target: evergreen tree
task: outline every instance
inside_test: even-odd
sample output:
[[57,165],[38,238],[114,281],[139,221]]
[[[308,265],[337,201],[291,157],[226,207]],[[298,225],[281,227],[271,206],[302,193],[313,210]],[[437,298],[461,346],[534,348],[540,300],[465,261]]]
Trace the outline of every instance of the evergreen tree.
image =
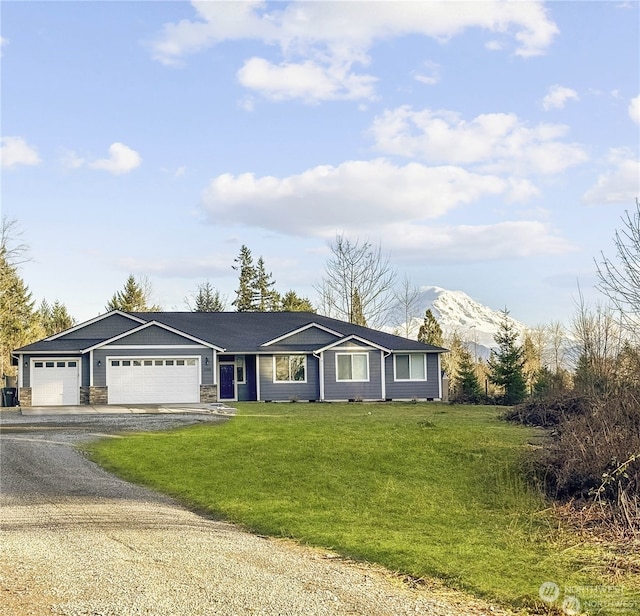
[[16,267],[8,259],[9,253],[4,244],[0,243],[0,379],[3,375],[14,373],[10,359],[13,350],[43,337],[44,331],[34,310],[35,302],[27,286],[19,275]]
[[418,335],[418,341],[435,346],[442,347],[443,345],[443,332],[438,322],[432,313],[430,309],[426,309],[424,320],[420,327]]
[[502,403],[508,405],[518,404],[525,398],[527,393],[524,365],[525,361],[523,348],[517,344],[518,334],[513,323],[509,317],[509,312],[505,309],[502,313],[503,318],[494,339],[498,346],[498,351],[492,351],[488,364],[490,369],[489,378],[490,382],[502,388]]
[[280,309],[282,311],[316,312],[309,299],[305,297],[299,297],[294,290],[289,290],[284,295],[281,302]]
[[255,287],[257,298],[257,310],[263,312],[279,311],[280,300],[280,296],[278,292],[274,290],[275,281],[272,278],[272,273],[266,271],[264,260],[261,256],[258,260],[255,272]]
[[223,312],[226,308],[226,302],[218,290],[217,290],[208,282],[198,285],[198,292],[193,298],[193,307],[187,299],[187,305],[192,312]]
[[38,310],[38,316],[43,327],[46,336],[50,336],[58,333],[70,328],[75,324],[75,320],[70,315],[65,305],[56,300],[53,306],[49,306],[47,301],[43,300]]
[[123,290],[115,293],[105,307],[107,311],[119,310],[127,312],[156,312],[161,311],[161,307],[150,304],[152,290],[149,281],[145,278],[138,282],[133,275],[130,275],[125,283]]
[[351,312],[349,316],[349,322],[354,324],[363,326],[367,327],[367,322],[364,313],[361,298],[359,293],[356,288],[353,292],[351,304]]
[[231,267],[235,270],[239,272],[239,285],[236,291],[236,298],[232,303],[238,312],[253,311],[258,310],[258,306],[256,289],[257,275],[256,268],[253,263],[253,258],[250,250],[246,245],[242,245],[239,255],[233,261],[237,264]]
[[455,399],[456,402],[477,404],[483,400],[483,391],[477,375],[474,362],[470,352],[465,347],[460,350],[458,365],[454,380],[454,384],[456,392]]

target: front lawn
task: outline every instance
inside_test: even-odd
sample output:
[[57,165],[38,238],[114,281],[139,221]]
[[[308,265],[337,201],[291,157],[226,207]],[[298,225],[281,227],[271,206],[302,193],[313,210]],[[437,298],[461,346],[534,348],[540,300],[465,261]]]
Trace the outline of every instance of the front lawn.
[[94,460],[127,479],[156,488],[203,512],[235,522],[259,534],[292,538],[308,544],[330,548],[348,557],[380,563],[390,569],[417,577],[437,577],[451,586],[513,605],[541,606],[537,591],[545,581],[564,587],[592,588],[608,583],[598,569],[598,549],[582,544],[572,545],[570,534],[560,532],[546,501],[523,480],[520,467],[523,450],[540,435],[532,429],[501,422],[494,407],[423,404],[287,404],[239,403],[237,416],[224,425],[203,425],[162,433],[147,433],[92,444],[89,448]]

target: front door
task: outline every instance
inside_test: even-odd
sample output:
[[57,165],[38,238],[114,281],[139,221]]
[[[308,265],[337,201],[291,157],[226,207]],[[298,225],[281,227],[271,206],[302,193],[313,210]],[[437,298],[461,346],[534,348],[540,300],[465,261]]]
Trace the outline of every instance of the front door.
[[220,374],[220,389],[219,398],[222,400],[231,400],[235,399],[235,364],[219,364]]

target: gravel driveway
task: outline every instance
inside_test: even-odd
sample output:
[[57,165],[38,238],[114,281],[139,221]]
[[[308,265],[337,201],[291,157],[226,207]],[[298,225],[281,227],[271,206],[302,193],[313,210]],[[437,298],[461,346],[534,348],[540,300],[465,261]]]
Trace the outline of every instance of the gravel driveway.
[[79,454],[72,446],[81,440],[125,430],[160,429],[198,422],[227,420],[202,414],[24,417],[12,411],[0,413],[0,509],[0,612],[3,616],[56,615],[126,616],[131,615],[167,616],[244,615],[341,615],[345,614],[396,615],[408,614],[455,615],[504,614],[508,613],[438,587],[411,587],[381,569],[342,560],[326,551],[306,548],[289,542],[263,538],[244,532],[232,525],[198,516],[166,497],[115,478]]

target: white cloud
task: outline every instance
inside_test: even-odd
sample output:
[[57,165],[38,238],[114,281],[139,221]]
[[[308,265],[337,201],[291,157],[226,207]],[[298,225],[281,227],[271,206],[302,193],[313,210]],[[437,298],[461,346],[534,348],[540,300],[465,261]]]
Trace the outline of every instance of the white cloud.
[[104,159],[97,160],[89,164],[89,168],[104,170],[116,175],[128,173],[139,166],[142,160],[140,156],[137,152],[120,142],[115,142],[109,148],[109,157]]
[[38,165],[41,161],[36,148],[29,145],[22,137],[10,136],[1,138],[0,154],[1,168],[12,168],[21,165],[31,166]]
[[583,202],[593,204],[624,203],[632,203],[640,193],[640,162],[629,149],[622,148],[610,150],[607,161],[610,169],[599,176],[595,185],[590,188],[583,196]]
[[435,85],[440,82],[440,66],[436,63],[431,61],[423,62],[424,70],[414,72],[413,75],[414,79],[427,85]]
[[[277,65],[260,58],[247,60],[238,77],[246,87],[255,88],[276,101],[297,96],[308,102],[316,90],[309,85],[296,91],[282,77],[302,70],[305,78],[313,74],[319,75],[323,84],[317,91],[320,95],[343,92],[341,98],[371,97],[374,78],[370,75],[353,73],[354,64],[367,65],[369,61],[368,52],[375,42],[413,34],[425,36],[444,42],[470,28],[479,28],[503,35],[502,47],[507,47],[506,36],[515,39],[515,54],[526,57],[544,53],[558,33],[558,28],[549,18],[542,2],[505,2],[494,0],[466,4],[463,12],[455,2],[345,2],[335,3],[294,1],[285,5],[252,0],[248,2],[214,2],[201,0],[192,3],[197,13],[196,19],[167,24],[151,46],[153,58],[168,65],[180,64],[185,56],[225,41],[251,39],[279,47],[284,61]],[[274,78],[275,83],[263,81],[268,77]]]
[[86,162],[84,158],[78,155],[75,151],[71,150],[63,149],[62,154],[60,161],[63,167],[68,170],[73,170],[81,168]]
[[483,170],[492,172],[505,171],[520,173],[554,174],[585,161],[588,156],[581,145],[559,141],[569,131],[566,126],[554,124],[541,124],[531,127],[520,121],[516,115],[504,113],[482,114],[469,121],[463,120],[459,114],[450,111],[414,110],[407,105],[385,112],[374,120],[371,131],[375,141],[375,149],[389,155],[398,155],[410,158],[417,158],[435,164],[450,164],[479,165]]
[[579,100],[578,93],[573,89],[562,86],[556,84],[550,87],[547,94],[543,99],[542,103],[544,110],[548,111],[552,109],[559,109],[563,108],[568,100]]
[[419,163],[397,166],[384,159],[368,161],[349,161],[337,166],[318,166],[300,174],[282,178],[270,176],[258,177],[250,173],[237,175],[225,174],[213,179],[203,193],[203,207],[210,220],[223,224],[238,224],[305,236],[322,236],[335,233],[336,229],[351,229],[362,232],[368,229],[376,230],[399,221],[423,221],[440,217],[458,206],[471,203],[485,196],[500,196],[507,200],[519,200],[536,194],[536,189],[525,180],[509,181],[494,175],[475,174],[454,166],[428,167]]
[[411,225],[402,223],[385,226],[384,233],[385,247],[393,253],[394,257],[402,260],[434,263],[475,262],[502,259],[524,258],[539,255],[562,255],[576,250],[575,246],[557,234],[555,230],[547,224],[536,221],[507,221],[490,225],[465,225],[451,226]]
[[629,116],[636,124],[640,124],[640,96],[631,99],[628,109]]
[[300,63],[284,63],[275,65],[262,58],[255,57],[246,61],[244,65],[238,72],[238,79],[243,86],[261,93],[267,98],[275,101],[299,98],[312,103],[324,100],[331,100],[369,98],[373,96],[375,78],[365,75],[356,75],[348,72],[341,66],[323,66],[311,60]]
[[9,40],[4,37],[0,36],[0,57],[2,57],[2,55],[1,48],[8,44],[9,44]]

